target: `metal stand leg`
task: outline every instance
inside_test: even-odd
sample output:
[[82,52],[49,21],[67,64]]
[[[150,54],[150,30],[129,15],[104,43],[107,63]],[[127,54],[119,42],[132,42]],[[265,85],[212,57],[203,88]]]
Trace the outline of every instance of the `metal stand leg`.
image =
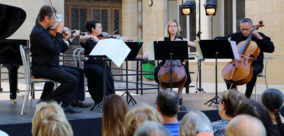
[[211,106],[213,103],[217,106],[219,104],[219,100],[221,99],[218,95],[218,89],[217,78],[218,80],[217,71],[218,67],[217,66],[217,58],[218,52],[216,52],[215,63],[215,97],[214,97],[203,104],[205,104],[205,105],[210,102],[211,103],[207,106]]
[[126,61],[126,90],[122,95],[122,97],[125,93],[126,95],[126,100],[128,104],[132,103],[132,105],[138,104],[137,103],[133,97],[129,92],[128,85],[128,61]]

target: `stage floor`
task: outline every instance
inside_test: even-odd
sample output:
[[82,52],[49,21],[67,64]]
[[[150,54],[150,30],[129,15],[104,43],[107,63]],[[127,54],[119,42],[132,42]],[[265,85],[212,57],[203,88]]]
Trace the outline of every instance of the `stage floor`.
[[[11,101],[9,100],[0,101],[0,125],[6,124],[10,124],[27,123],[31,122],[35,109],[36,103],[39,99],[34,99],[36,100],[33,100],[31,105],[31,100],[29,100],[27,107],[27,111],[25,115],[24,116],[20,116],[20,112],[22,104],[22,100],[18,100],[16,104],[11,103]],[[204,103],[215,96],[215,94],[213,93],[191,93],[189,94],[183,94],[184,104],[184,105],[189,111],[192,110],[216,110],[217,108],[215,104],[212,104],[209,108],[208,103],[206,106]],[[144,91],[144,95],[136,94],[131,93],[133,97],[138,104],[141,103],[147,103],[153,106],[154,108],[155,104],[155,100],[157,95],[157,92],[148,92]],[[100,118],[102,114],[98,111],[90,111],[90,108],[85,108],[82,113],[76,114],[66,114],[68,120],[80,119],[85,118],[83,119],[94,118]],[[92,103],[91,97],[87,97],[86,99],[86,103]],[[133,106],[130,102],[129,107],[130,108]],[[122,92],[118,91],[117,94],[122,94]],[[220,92],[218,95],[221,96]],[[125,96],[124,94],[124,98],[126,98]]]
[[[4,100],[0,101],[0,129],[5,131],[11,135],[20,135],[18,134],[31,135],[31,123],[32,119],[38,99],[32,100],[32,104],[30,104],[31,100],[29,100],[27,107],[27,111],[24,116],[20,116],[20,112],[22,104],[22,100],[18,100],[16,104],[12,104],[10,100]],[[82,113],[76,114],[66,114],[67,119],[69,120],[72,126],[75,135],[85,136],[92,135],[101,135],[101,122],[102,114],[98,110],[90,111],[90,108],[85,108]],[[185,113],[192,110],[196,110],[207,111],[205,112],[212,122],[219,119],[217,107],[214,103],[212,106],[205,105],[204,103],[215,96],[215,93],[191,93],[189,94],[183,94],[184,105],[189,111],[183,112],[179,112],[178,118],[181,119]],[[157,90],[146,90],[143,95],[135,94],[135,91],[131,91],[131,94],[137,103],[137,104],[141,103],[145,103],[149,104],[155,108],[155,102],[157,94]],[[92,103],[91,97],[87,97],[86,100],[87,103]],[[118,90],[116,93],[120,95],[124,93]],[[133,105],[129,103],[129,108],[133,107]],[[35,95],[39,95],[38,93],[42,93],[37,91]],[[220,97],[221,93],[218,94]],[[123,97],[126,98],[125,94]]]

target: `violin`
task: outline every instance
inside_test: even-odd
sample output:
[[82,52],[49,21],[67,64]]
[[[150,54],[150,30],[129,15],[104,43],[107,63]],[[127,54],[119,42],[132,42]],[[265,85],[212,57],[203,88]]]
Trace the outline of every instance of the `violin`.
[[[56,29],[50,29],[48,30],[53,37],[56,37],[56,31],[57,33]],[[66,32],[62,32],[63,38],[65,38],[68,34]]]
[[98,37],[97,35],[98,39],[107,39],[111,38],[118,39],[122,39],[122,37],[118,35],[111,34],[104,32],[102,32]]
[[[50,29],[48,30],[53,37],[56,37],[56,31],[57,33],[56,29]],[[64,31],[62,32],[63,38],[64,38],[68,36],[67,32],[69,31]],[[77,31],[74,30],[69,30],[71,33],[71,35]],[[80,35],[84,36],[86,34],[81,32],[80,31]]]
[[254,26],[254,28],[253,30],[245,41],[240,42],[237,46],[239,50],[240,58],[240,60],[238,60],[234,59],[230,62],[223,68],[222,75],[226,83],[232,83],[236,85],[242,85],[247,83],[251,80],[253,72],[253,68],[251,64],[252,64],[253,60],[256,59],[260,52],[260,50],[255,42],[251,40],[252,34],[252,32],[263,26],[263,21],[259,21],[259,24]]

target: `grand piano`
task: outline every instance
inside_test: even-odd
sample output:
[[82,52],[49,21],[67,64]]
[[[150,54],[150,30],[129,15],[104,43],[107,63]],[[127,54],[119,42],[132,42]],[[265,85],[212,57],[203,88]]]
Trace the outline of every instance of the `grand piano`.
[[[18,69],[22,64],[21,57],[19,49],[19,45],[29,46],[29,36],[35,24],[38,13],[40,9],[43,5],[51,5],[51,2],[58,11],[58,14],[64,15],[64,0],[5,0],[0,0],[0,63],[8,69],[9,80],[10,88],[10,94],[16,94],[17,86],[17,77]],[[2,91],[1,82],[1,75],[0,78],[0,91]],[[15,95],[10,95],[10,98],[15,98]],[[0,71],[1,74],[1,68]]]
[[[10,88],[10,99],[16,99],[17,82],[18,74],[18,69],[21,64],[22,66],[22,63],[19,49],[19,45],[23,45],[27,46],[28,40],[22,39],[6,39],[16,32],[26,19],[26,13],[23,9],[3,4],[0,4],[0,63],[8,69],[9,80]],[[1,84],[1,79],[0,82],[0,91],[2,91]]]

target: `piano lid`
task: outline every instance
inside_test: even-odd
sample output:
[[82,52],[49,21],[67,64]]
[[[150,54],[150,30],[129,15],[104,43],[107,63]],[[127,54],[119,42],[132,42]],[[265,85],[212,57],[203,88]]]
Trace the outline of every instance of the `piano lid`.
[[16,7],[11,6],[2,4],[0,4],[0,40],[5,39],[10,36],[17,31],[20,26],[22,25],[26,18],[26,13],[23,9]]

